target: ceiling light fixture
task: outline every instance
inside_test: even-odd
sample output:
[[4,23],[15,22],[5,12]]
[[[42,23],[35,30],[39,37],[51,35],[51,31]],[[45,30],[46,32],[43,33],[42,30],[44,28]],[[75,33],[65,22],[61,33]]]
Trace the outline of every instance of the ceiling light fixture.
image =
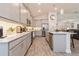
[[14,3],[11,5],[17,6],[20,4],[18,3]]
[[28,11],[24,9],[21,10],[22,13],[26,13]]
[[54,10],[57,11],[57,8],[55,6]]
[[38,3],[38,5],[41,5],[41,3]]
[[41,11],[39,8],[38,12],[40,13]]
[[64,9],[60,9],[60,14],[63,15],[64,13]]
[[57,6],[56,8],[55,4],[53,4],[54,11],[57,11]]

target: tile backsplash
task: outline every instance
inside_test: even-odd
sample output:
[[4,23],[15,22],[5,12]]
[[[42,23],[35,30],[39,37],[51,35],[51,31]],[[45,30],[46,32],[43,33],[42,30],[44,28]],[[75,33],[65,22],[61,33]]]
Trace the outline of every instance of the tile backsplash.
[[[15,30],[16,26],[21,25],[21,24],[14,23],[10,22],[2,21],[2,18],[0,21],[0,26],[4,27],[3,28],[3,35],[11,34],[17,32]],[[13,31],[12,32],[12,30],[13,30]]]

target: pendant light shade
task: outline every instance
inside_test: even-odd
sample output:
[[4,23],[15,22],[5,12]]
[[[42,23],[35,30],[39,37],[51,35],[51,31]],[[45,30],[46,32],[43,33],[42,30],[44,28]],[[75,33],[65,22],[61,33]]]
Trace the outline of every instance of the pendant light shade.
[[64,9],[60,9],[60,14],[63,15],[64,13]]

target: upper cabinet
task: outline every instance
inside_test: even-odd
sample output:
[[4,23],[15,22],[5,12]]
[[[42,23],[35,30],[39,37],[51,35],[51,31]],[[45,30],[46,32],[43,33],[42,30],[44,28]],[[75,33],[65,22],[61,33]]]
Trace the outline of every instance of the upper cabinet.
[[28,11],[24,6],[23,4],[20,4],[21,8],[20,12],[21,10],[20,17],[21,15],[21,20],[20,18],[21,23],[27,24],[28,15]]
[[8,3],[0,3],[0,16],[7,18],[10,18],[10,4]]
[[15,21],[20,22],[19,18],[20,18],[19,14],[20,12],[19,7],[19,3],[11,3],[10,6],[10,12],[9,10],[10,14],[10,17],[9,15],[10,19],[11,19]]
[[[26,7],[21,3],[0,3],[0,16],[8,19],[11,20],[21,23],[22,23],[27,25],[28,21],[27,23],[27,18],[29,20],[29,18],[30,14],[28,9],[26,9]],[[29,23],[30,23],[31,22],[29,22]]]
[[0,16],[14,21],[19,21],[19,4],[17,2],[16,4],[12,3],[0,3]]

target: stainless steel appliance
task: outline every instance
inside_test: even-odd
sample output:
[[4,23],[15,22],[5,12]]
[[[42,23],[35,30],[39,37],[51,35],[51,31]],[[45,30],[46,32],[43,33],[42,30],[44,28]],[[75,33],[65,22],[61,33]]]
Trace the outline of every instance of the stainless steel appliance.
[[42,23],[42,36],[45,37],[46,37],[46,34],[48,30],[48,23]]
[[46,32],[44,27],[43,26],[42,32],[42,36],[45,37],[46,36]]

